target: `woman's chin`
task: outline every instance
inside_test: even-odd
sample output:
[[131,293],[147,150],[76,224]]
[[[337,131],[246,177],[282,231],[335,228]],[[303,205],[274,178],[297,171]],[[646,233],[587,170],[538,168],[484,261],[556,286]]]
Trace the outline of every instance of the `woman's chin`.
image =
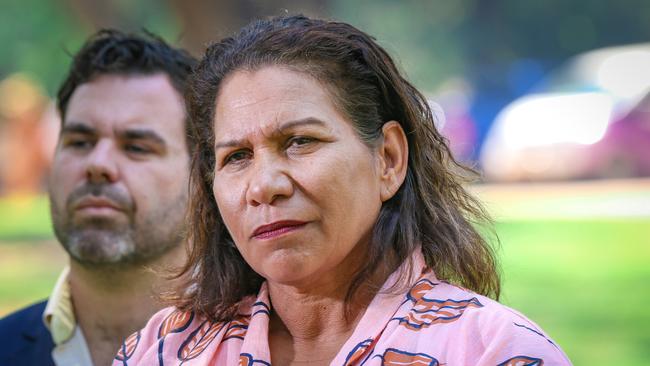
[[310,276],[319,266],[319,262],[314,260],[314,254],[304,250],[297,250],[297,248],[285,248],[271,251],[270,253],[257,253],[258,258],[262,261],[250,262],[254,270],[271,283],[276,283],[287,284],[301,281],[303,279]]
[[264,278],[272,285],[279,285],[297,287],[302,283],[308,282],[307,279],[311,277],[309,272],[296,267],[295,262],[294,264],[274,265],[261,273]]

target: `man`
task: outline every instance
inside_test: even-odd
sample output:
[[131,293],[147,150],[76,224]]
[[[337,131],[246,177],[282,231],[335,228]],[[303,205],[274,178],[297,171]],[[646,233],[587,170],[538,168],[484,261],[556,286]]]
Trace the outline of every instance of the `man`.
[[70,257],[69,267],[64,270],[48,301],[31,306],[0,320],[0,365],[110,365],[122,340],[134,331],[144,326],[149,317],[162,306],[154,294],[171,285],[156,270],[181,264],[185,254],[182,237],[188,194],[190,135],[187,130],[185,109],[182,97],[195,60],[184,51],[172,48],[160,39],[151,35],[140,36],[105,30],[91,37],[75,57],[69,74],[58,92],[58,107],[62,120],[62,127],[50,175],[49,194],[54,232]]

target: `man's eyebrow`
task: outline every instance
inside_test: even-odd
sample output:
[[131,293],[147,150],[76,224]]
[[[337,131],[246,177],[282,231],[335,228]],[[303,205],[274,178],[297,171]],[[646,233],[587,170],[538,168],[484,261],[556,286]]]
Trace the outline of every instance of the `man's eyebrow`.
[[156,143],[164,146],[166,143],[164,139],[158,134],[155,131],[147,129],[129,129],[118,133],[123,138],[133,140],[150,140]]
[[[326,126],[325,122],[313,117],[309,117],[303,119],[293,120],[285,122],[278,126],[274,133],[275,134],[282,134],[290,129],[307,125]],[[215,151],[221,148],[227,147],[231,147],[240,146],[246,141],[242,139],[233,139],[229,140],[215,143],[214,148]]]
[[74,133],[88,135],[92,135],[96,134],[96,129],[91,127],[86,124],[79,122],[68,122],[62,127],[61,134],[67,134]]

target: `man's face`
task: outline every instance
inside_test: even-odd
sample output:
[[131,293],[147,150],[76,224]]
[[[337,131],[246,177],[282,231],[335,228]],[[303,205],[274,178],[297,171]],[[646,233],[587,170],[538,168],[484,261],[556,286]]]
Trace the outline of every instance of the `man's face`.
[[74,260],[82,264],[146,263],[157,258],[180,243],[187,203],[189,164],[184,125],[185,111],[181,97],[163,73],[145,76],[102,75],[78,87],[70,99],[54,159],[49,184],[49,192],[54,229],[57,237]]

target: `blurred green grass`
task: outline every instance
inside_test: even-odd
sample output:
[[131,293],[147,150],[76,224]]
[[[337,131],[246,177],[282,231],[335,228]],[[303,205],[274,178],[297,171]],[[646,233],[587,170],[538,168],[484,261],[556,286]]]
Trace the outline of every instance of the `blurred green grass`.
[[50,221],[49,203],[46,195],[33,196],[31,195],[19,195],[0,199],[0,241],[8,241],[32,239],[45,239],[53,237],[53,233]]
[[65,253],[54,240],[45,241],[39,240],[37,241],[26,241],[14,242],[0,241],[0,317],[14,310],[45,298],[49,295],[66,261]]
[[[509,217],[496,222],[496,229],[501,241],[500,256],[504,281],[501,302],[522,312],[539,324],[565,351],[576,365],[650,365],[650,313],[646,305],[650,300],[650,218],[626,219],[546,219],[534,218],[516,219]],[[40,197],[18,210],[15,202],[8,204],[0,202],[0,308],[0,316],[47,296],[66,260],[65,254],[52,239],[46,198]],[[19,223],[13,227],[8,222]]]
[[501,302],[521,311],[540,325],[565,351],[576,365],[650,365],[650,312],[646,306],[650,301],[648,286],[650,282],[650,219],[602,220],[582,220],[509,221],[497,223],[497,231],[502,241],[501,258],[504,290]]

